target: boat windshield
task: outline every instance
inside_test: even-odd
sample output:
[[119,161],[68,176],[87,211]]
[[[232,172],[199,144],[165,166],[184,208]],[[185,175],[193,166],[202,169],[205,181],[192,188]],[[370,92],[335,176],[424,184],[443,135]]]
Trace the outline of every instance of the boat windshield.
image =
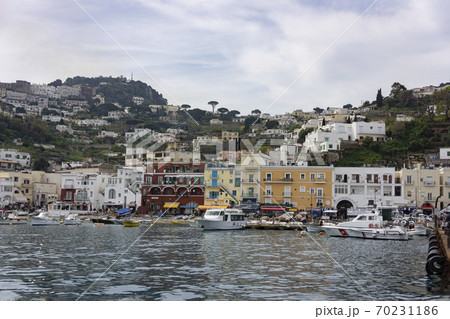
[[359,220],[366,220],[366,216],[360,216],[356,219]]
[[212,211],[207,211],[205,212],[205,216],[219,216],[219,215],[221,211],[219,210],[210,210]]

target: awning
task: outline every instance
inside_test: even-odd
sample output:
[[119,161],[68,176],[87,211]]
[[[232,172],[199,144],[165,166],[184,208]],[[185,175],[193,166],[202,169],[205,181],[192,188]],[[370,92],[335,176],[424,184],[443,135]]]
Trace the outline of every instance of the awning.
[[261,207],[261,210],[266,211],[286,211],[288,210],[284,207]]
[[290,208],[289,211],[292,212],[296,212],[297,210],[297,208]]
[[27,203],[28,201],[26,197],[22,196],[14,196],[14,200],[17,202],[22,203]]
[[165,203],[163,207],[164,208],[179,208],[177,207],[181,204],[177,202],[167,202],[169,203]]
[[224,209],[229,207],[227,206],[213,206],[201,205],[196,208],[200,210],[215,209]]

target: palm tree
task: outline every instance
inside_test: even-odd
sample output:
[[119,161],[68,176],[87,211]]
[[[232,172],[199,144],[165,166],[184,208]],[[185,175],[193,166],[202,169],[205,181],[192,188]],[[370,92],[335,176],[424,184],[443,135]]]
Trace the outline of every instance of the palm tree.
[[214,113],[215,107],[220,103],[216,101],[210,101],[206,104],[208,104],[212,106],[212,111],[214,115]]

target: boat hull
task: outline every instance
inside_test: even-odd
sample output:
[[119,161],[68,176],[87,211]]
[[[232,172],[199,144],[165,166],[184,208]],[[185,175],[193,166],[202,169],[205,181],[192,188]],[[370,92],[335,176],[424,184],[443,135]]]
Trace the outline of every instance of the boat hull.
[[31,226],[52,226],[59,225],[62,223],[58,220],[52,219],[46,219],[35,217],[31,217],[30,220]]
[[26,224],[29,222],[25,219],[1,219],[0,221],[0,225],[21,225]]
[[77,226],[81,224],[81,221],[79,220],[64,220],[63,224],[66,225],[77,225]]
[[123,225],[123,222],[119,220],[109,219],[92,219],[91,221],[96,224],[113,225]]
[[244,221],[226,221],[210,220],[206,220],[202,219],[204,220],[198,220],[197,222],[200,226],[202,228],[205,230],[242,230],[246,228],[246,222]]
[[140,225],[140,222],[138,221],[124,221],[123,224],[124,227],[136,227]]

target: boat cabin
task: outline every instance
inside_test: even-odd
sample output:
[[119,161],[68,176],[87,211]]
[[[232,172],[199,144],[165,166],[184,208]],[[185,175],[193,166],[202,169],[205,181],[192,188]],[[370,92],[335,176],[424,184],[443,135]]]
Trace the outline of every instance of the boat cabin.
[[210,209],[206,211],[204,215],[204,219],[211,220],[236,221],[243,221],[245,216],[245,214],[241,211],[243,210],[235,209]]

